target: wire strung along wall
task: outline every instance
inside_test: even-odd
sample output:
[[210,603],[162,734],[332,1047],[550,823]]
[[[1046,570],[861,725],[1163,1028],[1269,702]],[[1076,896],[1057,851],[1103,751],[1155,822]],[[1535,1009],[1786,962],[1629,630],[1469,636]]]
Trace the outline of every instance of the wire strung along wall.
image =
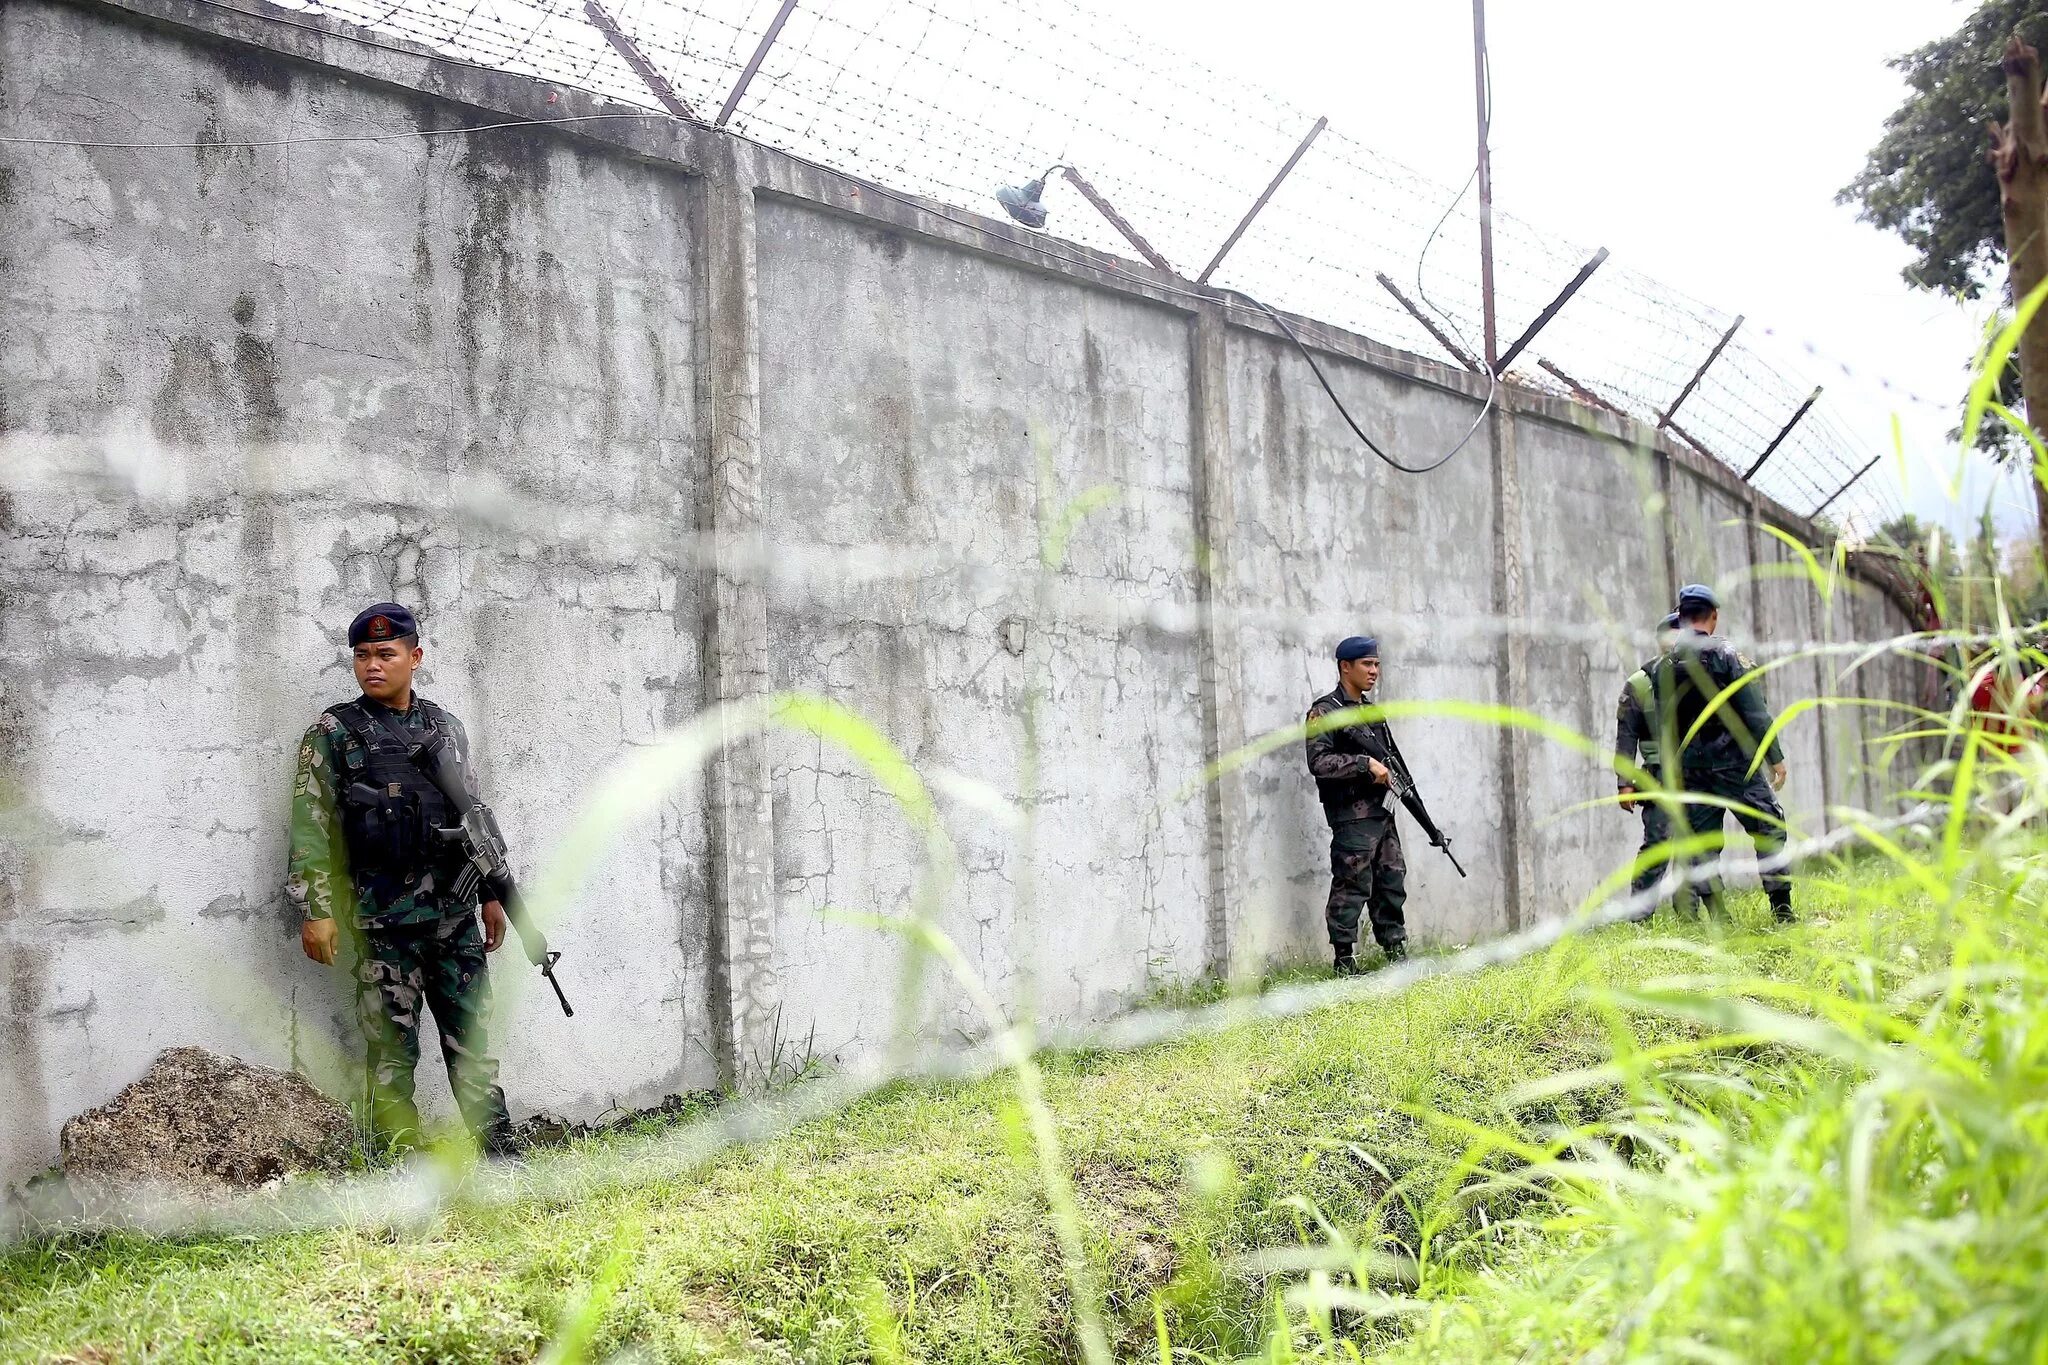
[[[1062,164],[1080,171],[1181,276],[1195,278],[1317,119],[1277,96],[1164,49],[1153,39],[1073,0],[807,0],[794,6],[725,125],[735,132],[871,181],[988,214],[994,189]],[[1751,481],[1784,504],[1865,536],[1902,509],[1888,482],[1867,478],[1877,452],[1856,437],[1826,394],[1802,413],[1813,386],[1779,338],[1618,263],[1599,268],[1510,365],[1512,380],[1666,424],[1674,437],[1743,474],[1770,451]],[[1301,159],[1209,282],[1438,360],[1477,354],[1481,312],[1476,204],[1331,127]],[[713,121],[785,6],[777,0],[290,0],[286,3],[427,45],[445,54],[656,108],[659,98],[621,48],[636,48],[694,118]],[[1544,309],[1592,255],[1586,249],[1495,211],[1495,280],[1503,348]],[[1069,184],[1051,181],[1049,234],[1127,258],[1133,246]],[[1401,303],[1390,283],[1430,318],[1427,325]]]

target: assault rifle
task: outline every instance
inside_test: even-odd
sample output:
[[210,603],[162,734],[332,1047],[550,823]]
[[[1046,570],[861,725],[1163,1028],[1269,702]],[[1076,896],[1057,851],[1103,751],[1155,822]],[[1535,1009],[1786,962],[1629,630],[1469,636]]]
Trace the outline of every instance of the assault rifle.
[[553,970],[562,953],[551,950],[543,933],[531,920],[517,891],[506,844],[491,809],[471,791],[462,771],[460,759],[446,735],[436,727],[424,742],[412,746],[409,755],[460,815],[460,826],[439,831],[443,838],[462,845],[466,861],[451,890],[458,903],[481,889],[502,903],[530,963],[538,966],[556,995],[565,1016],[573,1017],[573,1010]]
[[1382,723],[1378,728],[1384,744],[1389,790],[1404,806],[1433,846],[1442,850],[1462,879],[1468,875],[1452,851],[1450,836],[1442,832],[1429,815],[1405,761],[1393,739],[1390,730]]

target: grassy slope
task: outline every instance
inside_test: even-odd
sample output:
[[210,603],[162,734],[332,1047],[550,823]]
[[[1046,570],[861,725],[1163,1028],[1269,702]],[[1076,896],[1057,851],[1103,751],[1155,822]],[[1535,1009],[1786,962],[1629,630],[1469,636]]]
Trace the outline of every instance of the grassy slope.
[[[895,1088],[842,1116],[678,1177],[576,1204],[454,1211],[411,1233],[323,1232],[261,1242],[226,1240],[169,1245],[122,1237],[48,1244],[0,1260],[0,1359],[34,1359],[68,1351],[90,1359],[525,1359],[537,1353],[614,1252],[627,1252],[593,1340],[594,1357],[630,1343],[653,1358],[868,1360],[873,1338],[897,1335],[912,1359],[976,1361],[1072,1359],[1061,1272],[1006,1081]],[[1639,1017],[1624,1024],[1582,991],[1700,967],[1698,954],[1623,929],[1475,979],[1429,982],[1394,1000],[1362,1003],[1128,1055],[1051,1061],[1048,1088],[1106,1282],[1119,1355],[1154,1354],[1155,1295],[1177,1349],[1218,1358],[1257,1350],[1274,1317],[1260,1287],[1223,1264],[1243,1250],[1319,1240],[1306,1206],[1345,1228],[1375,1230],[1413,1248],[1415,1221],[1447,1206],[1465,1139],[1414,1116],[1416,1108],[1500,1123],[1499,1098],[1515,1084],[1603,1059],[1612,1028],[1673,1038],[1683,1026]],[[1746,970],[1807,978],[1820,944],[1868,931],[1840,922],[1779,935],[1736,932],[1721,944]],[[1535,1285],[1574,1236],[1554,1229],[1495,1259]],[[1423,1332],[1449,1348],[1529,1325],[1508,1315],[1492,1327],[1470,1315]],[[1388,1187],[1376,1164],[1406,1179],[1410,1199],[1380,1202]],[[1356,1337],[1359,1349],[1402,1348],[1392,1329]]]

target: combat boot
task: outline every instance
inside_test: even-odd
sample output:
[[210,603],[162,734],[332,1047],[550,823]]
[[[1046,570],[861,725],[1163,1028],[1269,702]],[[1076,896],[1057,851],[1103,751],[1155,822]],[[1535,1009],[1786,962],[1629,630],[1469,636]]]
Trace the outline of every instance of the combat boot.
[[1351,944],[1335,946],[1333,969],[1337,976],[1357,976],[1360,970]]
[[1788,924],[1796,922],[1796,916],[1793,909],[1790,893],[1787,891],[1771,897],[1771,904],[1774,921],[1780,924]]
[[1386,963],[1390,965],[1404,961],[1408,955],[1404,941],[1383,947],[1383,951]]
[[516,1127],[507,1119],[488,1126],[479,1136],[479,1144],[486,1155],[499,1158],[516,1158],[522,1153],[524,1144]]

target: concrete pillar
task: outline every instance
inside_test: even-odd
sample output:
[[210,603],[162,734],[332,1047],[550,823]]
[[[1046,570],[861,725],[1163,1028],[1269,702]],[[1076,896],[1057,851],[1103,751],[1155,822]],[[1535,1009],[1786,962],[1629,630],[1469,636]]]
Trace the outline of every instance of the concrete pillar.
[[[1819,828],[1823,833],[1832,827],[1832,810],[1838,802],[1839,779],[1835,776],[1834,727],[1840,723],[1834,706],[1823,704],[1813,711],[1816,730],[1819,771],[1822,794],[1822,812]],[[1802,632],[1804,639],[1825,641],[1829,636],[1827,604],[1810,585],[1801,598],[1805,603],[1806,628]],[[1815,676],[1818,687],[1824,695],[1835,695],[1834,679],[1838,661],[1833,655],[1823,654],[1817,658]]]
[[1765,606],[1762,575],[1764,539],[1760,526],[1762,517],[1760,498],[1754,486],[1746,488],[1745,546],[1748,568],[1751,626],[1746,634],[1760,646],[1763,639]]
[[1678,549],[1679,528],[1674,500],[1674,479],[1673,462],[1668,452],[1652,443],[1651,448],[1658,491],[1664,506],[1658,527],[1661,534],[1665,580],[1664,600],[1674,602],[1679,588],[1683,585],[1679,576]]
[[[1880,816],[1891,812],[1891,767],[1879,768],[1877,761],[1883,750],[1875,741],[1899,725],[1898,717],[1889,712],[1877,711],[1863,715],[1858,737],[1857,766],[1861,774],[1864,809]],[[1839,590],[1847,599],[1850,638],[1862,645],[1888,636],[1883,617],[1881,596],[1847,578]],[[1864,666],[1874,674],[1876,696],[1886,695],[1882,686],[1889,671],[1882,660]],[[1858,684],[1856,694],[1864,695],[1869,682]]]
[[[1499,694],[1502,704],[1524,710],[1531,709],[1522,515],[1514,418],[1502,404],[1496,404],[1489,420],[1492,450],[1495,578],[1495,612],[1501,627],[1496,648]],[[1534,884],[1531,843],[1523,829],[1523,808],[1531,793],[1528,735],[1519,729],[1503,726],[1499,731],[1499,760],[1502,778],[1503,845],[1508,853],[1502,876],[1507,930],[1519,930],[1525,922],[1524,895]]]
[[[706,489],[700,531],[711,550],[702,658],[707,702],[715,705],[764,694],[771,688],[762,532],[755,186],[735,162],[731,140],[720,139],[701,185],[697,269],[700,292],[699,427],[706,455]],[[714,1055],[722,1083],[739,1087],[758,1081],[772,1062],[778,999],[773,929],[775,923],[773,813],[770,763],[766,744],[758,737],[728,738],[710,762],[705,793],[711,817],[709,1000]]]
[[[1233,589],[1235,514],[1231,469],[1226,348],[1227,325],[1220,307],[1204,304],[1192,319],[1190,363],[1191,428],[1197,536],[1197,581],[1200,605],[1200,681],[1204,750],[1212,762],[1245,744],[1242,694],[1243,675]],[[1244,776],[1231,772],[1210,783],[1205,794],[1209,900],[1205,936],[1205,970],[1219,975],[1258,970],[1251,958],[1257,936],[1240,923],[1247,910],[1243,873],[1249,830]]]
[[[1763,647],[1767,631],[1783,645],[1811,640],[1815,635],[1804,620],[1766,620],[1765,567],[1780,563],[1774,539],[1765,535],[1762,497],[1753,485],[1745,489],[1747,503],[1745,537],[1749,568],[1751,625],[1745,635],[1756,644],[1755,655],[1761,663],[1783,657],[1773,651],[1767,658]],[[1822,807],[1818,814],[1820,832],[1827,828],[1827,808],[1832,803],[1825,706],[1811,712],[1817,736],[1817,748]],[[1776,716],[1800,698],[1792,689],[1788,673],[1781,671],[1767,679],[1766,688]]]

